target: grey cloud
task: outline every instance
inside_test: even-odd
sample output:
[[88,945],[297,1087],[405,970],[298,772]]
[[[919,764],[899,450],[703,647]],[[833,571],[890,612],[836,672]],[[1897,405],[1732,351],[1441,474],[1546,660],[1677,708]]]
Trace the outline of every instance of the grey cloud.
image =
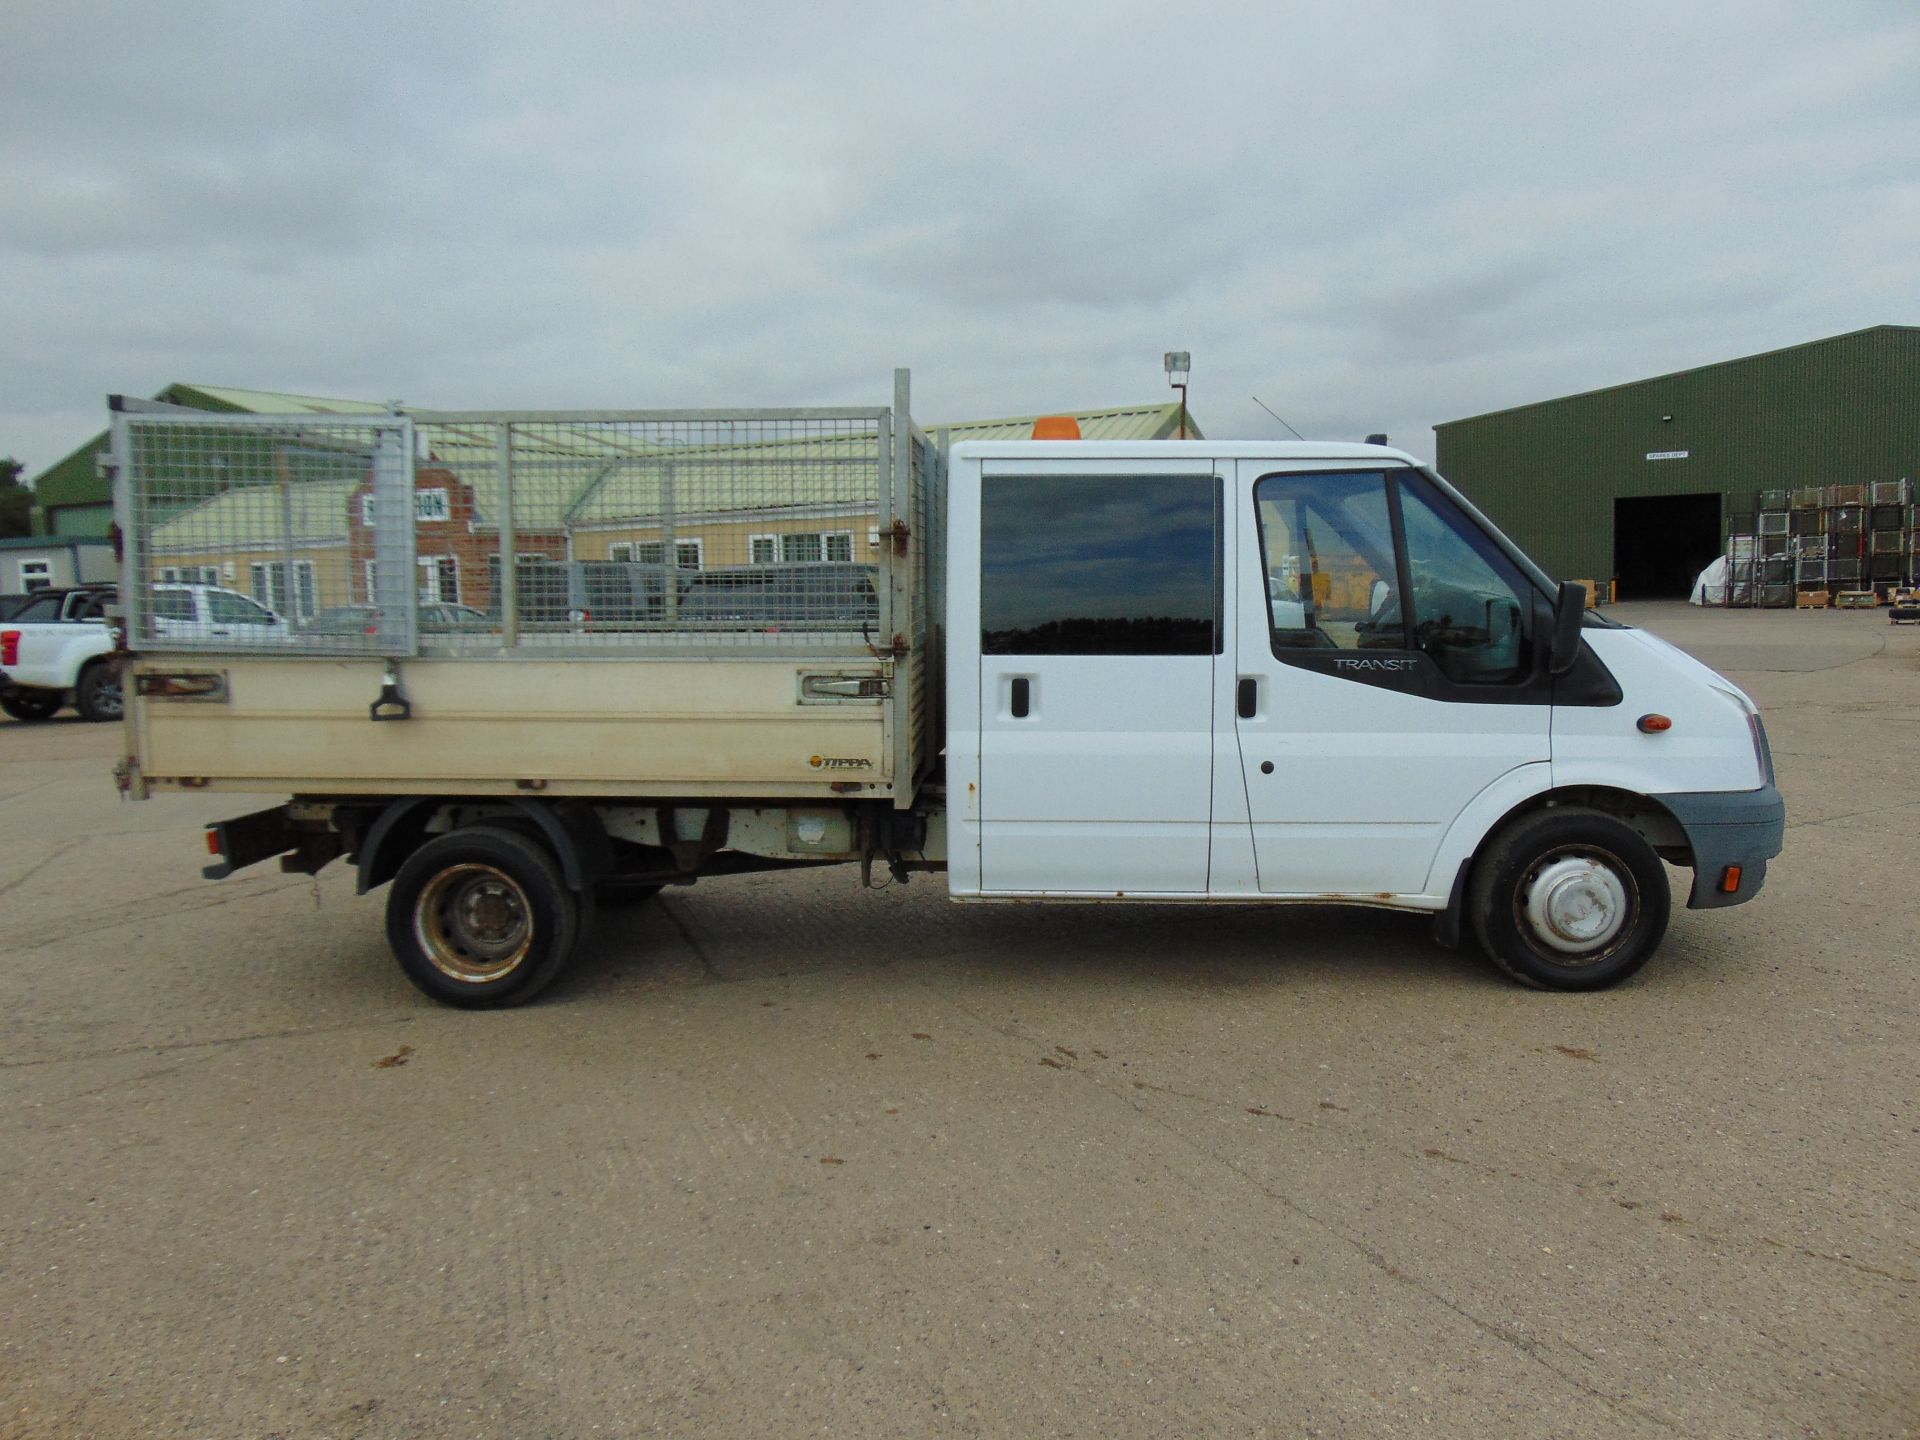
[[15,357],[0,442],[38,469],[80,442],[101,394],[188,379],[462,406],[885,402],[892,365],[914,365],[920,414],[951,419],[1160,398],[1162,349],[1193,350],[1195,411],[1213,436],[1283,433],[1248,397],[1256,393],[1310,435],[1390,434],[1422,453],[1435,421],[1877,323],[1916,321],[1912,255],[1920,252],[1920,19],[1905,2],[1811,9],[1777,0],[1546,8],[1513,0],[1302,7],[1189,4],[850,6],[827,12],[753,3],[674,9],[625,5],[275,8],[17,0],[0,12],[1,323]]

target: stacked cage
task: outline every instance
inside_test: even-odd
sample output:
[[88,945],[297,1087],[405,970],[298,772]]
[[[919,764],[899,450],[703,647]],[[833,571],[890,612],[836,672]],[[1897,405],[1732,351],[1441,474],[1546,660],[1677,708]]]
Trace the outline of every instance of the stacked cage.
[[1914,582],[1920,565],[1920,542],[1910,481],[1902,480],[1756,491],[1751,534],[1744,531],[1744,516],[1738,516],[1728,540],[1729,583],[1726,603],[1774,608],[1826,606],[1838,595],[1873,592],[1877,597]]

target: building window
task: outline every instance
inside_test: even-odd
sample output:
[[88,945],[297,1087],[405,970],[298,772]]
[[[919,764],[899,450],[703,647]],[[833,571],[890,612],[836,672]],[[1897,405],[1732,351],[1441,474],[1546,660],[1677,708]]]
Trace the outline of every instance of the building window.
[[46,560],[25,560],[20,563],[19,571],[21,587],[24,592],[30,593],[50,587],[52,583],[51,562]]
[[751,560],[757,564],[781,562],[790,564],[839,563],[851,562],[853,558],[853,531],[801,532],[778,535],[758,535],[750,537]]
[[418,598],[425,603],[443,602],[459,603],[460,594],[458,562],[456,556],[419,556],[416,561],[419,572]]
[[[269,563],[257,562],[250,564],[250,587],[253,598],[265,607],[282,615],[301,620],[310,619],[317,611],[314,566],[312,561],[294,561],[294,592],[289,595],[286,561]],[[184,567],[183,573],[203,583],[216,583],[217,571],[210,567],[189,567]],[[215,579],[202,578],[210,573]]]
[[[656,565],[665,564],[665,542],[660,541],[644,542],[617,542],[609,546],[609,559]],[[703,541],[696,539],[680,539],[675,541],[677,564],[680,569],[695,570],[703,569]]]

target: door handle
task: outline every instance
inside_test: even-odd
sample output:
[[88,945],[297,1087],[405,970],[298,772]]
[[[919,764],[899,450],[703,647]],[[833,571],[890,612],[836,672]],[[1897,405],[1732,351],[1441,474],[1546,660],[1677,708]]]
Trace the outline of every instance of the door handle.
[[1243,677],[1239,680],[1237,696],[1237,711],[1239,718],[1250,719],[1256,716],[1258,705],[1258,681],[1256,677]]
[[1014,718],[1027,718],[1030,712],[1030,683],[1028,677],[1015,677],[1011,683],[1011,712]]

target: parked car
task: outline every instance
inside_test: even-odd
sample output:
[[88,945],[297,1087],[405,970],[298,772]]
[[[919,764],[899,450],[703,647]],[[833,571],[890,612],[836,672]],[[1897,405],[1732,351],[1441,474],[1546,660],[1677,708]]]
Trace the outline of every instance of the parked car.
[[27,596],[9,619],[0,623],[0,710],[21,721],[45,720],[71,702],[85,719],[99,721],[118,718],[123,712],[122,688],[115,656],[119,638],[107,615],[117,596],[113,586],[46,588]]
[[217,586],[167,582],[151,586],[144,638],[166,641],[211,639],[267,641],[286,638],[290,632],[285,618],[241,592]]
[[878,621],[878,600],[874,586],[875,566],[847,563],[824,563],[720,568],[692,573],[683,581],[678,600],[678,624],[691,628],[748,628],[770,630],[823,629],[866,629]]
[[[356,603],[328,608],[298,628],[301,637],[331,637],[378,634],[379,609],[372,604]],[[485,612],[475,607],[455,602],[421,602],[418,608],[418,625],[422,632],[466,632],[491,630],[495,624]]]

